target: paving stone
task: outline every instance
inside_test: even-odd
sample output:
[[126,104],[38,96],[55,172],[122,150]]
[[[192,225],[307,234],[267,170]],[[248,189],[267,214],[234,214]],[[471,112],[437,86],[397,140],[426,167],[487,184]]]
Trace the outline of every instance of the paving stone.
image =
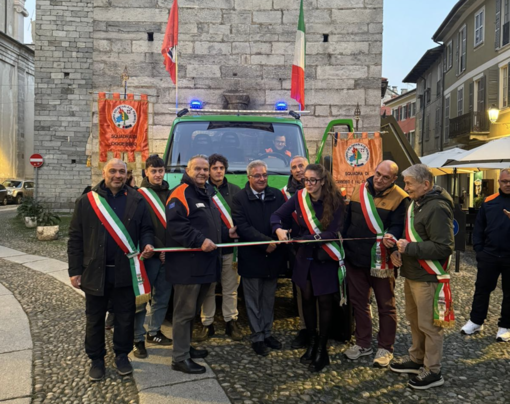
[[25,253],[20,251],[15,250],[7,247],[0,246],[0,258],[16,256],[23,255],[25,255]]
[[58,260],[52,259],[48,259],[44,257],[45,259],[32,262],[25,263],[24,266],[35,270],[40,272],[47,273],[65,270],[68,268],[67,262],[63,262]]
[[0,373],[0,401],[10,399],[22,397],[30,395],[32,391],[32,350],[25,350],[23,351],[4,353],[0,354],[0,369],[2,370]]
[[5,257],[5,260],[15,263],[19,263],[22,264],[26,263],[30,263],[38,261],[46,260],[48,258],[36,255],[25,254],[23,255],[19,255],[15,256]]
[[189,383],[183,383],[175,385],[168,389],[160,388],[155,388],[145,391],[145,397],[140,400],[140,404],[204,404],[204,397],[207,397],[207,404],[227,404],[231,402],[221,387],[215,379],[206,379]]
[[32,348],[32,342],[29,324],[27,317],[19,303],[13,295],[5,295],[0,297],[0,353],[20,351],[26,350]]

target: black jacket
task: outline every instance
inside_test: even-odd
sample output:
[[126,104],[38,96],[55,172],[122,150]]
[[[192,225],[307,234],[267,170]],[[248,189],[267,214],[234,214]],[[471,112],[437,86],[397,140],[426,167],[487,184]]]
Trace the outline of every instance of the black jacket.
[[[208,183],[203,190],[196,186],[191,178],[185,173],[179,186],[173,189],[169,198],[166,208],[167,227],[166,232],[166,244],[170,247],[200,248],[207,237],[217,244],[228,238],[228,230],[225,235],[226,226],[222,226],[221,215],[211,199],[215,191]],[[172,252],[166,253],[165,267],[168,281],[173,284],[204,284],[218,281],[221,269],[220,256],[220,249],[208,253],[200,251],[194,252]]]
[[510,210],[510,195],[505,193],[500,192],[486,198],[477,215],[473,235],[473,247],[477,254],[477,260],[489,263],[503,259],[509,264],[508,259],[510,259],[510,249],[508,245],[508,238],[510,234],[510,220],[504,214],[503,209]]
[[[239,186],[229,183],[225,176],[223,183],[217,189],[225,200],[230,208],[232,209],[233,197],[236,194],[241,190]],[[221,253],[224,255],[233,253],[233,247],[226,247],[228,248],[223,248]],[[229,242],[226,239],[225,242]],[[210,185],[214,186],[213,184]]]
[[[342,234],[343,238],[370,238],[367,240],[362,240],[344,241],[344,247],[347,261],[352,265],[359,267],[368,268],[371,266],[371,250],[375,242],[375,234],[371,232],[365,220],[362,209],[359,194],[361,184],[357,186],[352,193],[351,200],[347,208],[347,213]],[[409,199],[407,193],[395,184],[380,193],[376,193],[373,187],[373,177],[369,177],[367,181],[369,185],[368,192],[373,196],[375,205],[378,213],[383,223],[385,231],[400,239],[404,229],[406,211]]]
[[[304,188],[304,183],[300,182],[298,182],[294,179],[292,175],[290,175],[288,180],[287,187],[287,192],[292,196],[294,196],[297,191],[300,190]],[[293,218],[291,228],[291,236],[292,238],[296,238],[300,236],[301,234],[301,227]]]
[[[284,198],[280,190],[270,187],[266,187],[264,200],[260,200],[253,193],[248,182],[244,189],[239,192],[234,196],[232,209],[233,219],[237,227],[237,233],[239,234],[241,242],[256,241],[266,241],[277,240],[277,238],[273,233],[270,221],[271,216],[284,202]],[[247,247],[240,247],[238,252],[239,264],[239,275],[249,278],[276,278],[280,272],[284,272],[287,249],[285,245],[280,244],[271,254],[266,253],[267,245]]]
[[[154,229],[154,240],[156,248],[161,248],[165,247],[165,235],[166,229],[160,221],[151,206],[147,202],[147,209],[150,214]],[[145,188],[152,189],[158,196],[164,205],[166,205],[167,200],[170,195],[169,184],[165,181],[163,181],[162,185],[154,185],[150,183],[147,177],[142,179],[141,188]]]
[[[69,230],[68,252],[69,272],[70,277],[81,275],[81,288],[85,293],[97,296],[104,296],[107,231],[98,218],[92,207],[88,198],[88,194],[83,194],[76,202],[74,211]],[[148,243],[154,245],[154,236],[152,223],[143,196],[130,187],[125,187],[122,192],[126,192],[127,199],[124,216],[122,220],[134,243],[142,251]],[[115,259],[115,287],[121,287],[132,286],[132,279],[129,260],[119,247]],[[106,199],[106,191],[103,187],[104,181],[91,189]]]

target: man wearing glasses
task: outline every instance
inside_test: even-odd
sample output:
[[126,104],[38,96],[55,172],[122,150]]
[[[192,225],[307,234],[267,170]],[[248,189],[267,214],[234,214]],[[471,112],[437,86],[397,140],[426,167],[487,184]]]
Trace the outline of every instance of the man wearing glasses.
[[356,344],[344,352],[349,360],[355,360],[362,356],[371,355],[373,351],[371,346],[372,332],[372,322],[369,299],[372,288],[377,301],[379,316],[378,348],[373,364],[378,367],[387,367],[393,357],[393,347],[396,334],[397,320],[394,291],[395,283],[393,267],[389,258],[391,253],[385,248],[394,248],[395,242],[403,234],[408,197],[407,193],[395,184],[399,169],[395,162],[387,160],[381,162],[376,168],[374,176],[354,189],[347,212],[343,235],[346,238],[358,238],[366,240],[344,241],[346,257],[347,278],[349,297],[354,310],[356,325]]
[[273,140],[274,148],[270,147],[266,149],[265,150],[266,153],[276,153],[284,155],[288,157],[291,157],[291,152],[287,149],[286,148],[286,137],[283,135],[276,135],[274,141]]
[[500,174],[499,181],[499,192],[486,198],[482,204],[477,216],[473,236],[473,245],[476,255],[478,271],[470,319],[462,328],[461,333],[468,335],[482,331],[484,322],[487,316],[490,302],[490,294],[496,287],[500,273],[502,278],[503,299],[496,338],[497,341],[504,342],[510,341],[510,254],[508,246],[508,238],[510,234],[510,222],[505,219],[505,215],[510,217],[510,169],[503,169]]
[[[273,313],[278,274],[285,264],[286,254],[285,246],[271,243],[267,245],[259,245],[239,248],[239,274],[242,278],[247,315],[252,332],[251,337],[252,347],[257,355],[267,356],[270,349],[281,349],[281,343],[272,336]],[[244,189],[237,193],[233,199],[232,216],[241,242],[268,241],[277,240],[271,228],[270,219],[271,215],[284,203],[284,198],[280,190],[268,186],[268,177],[266,164],[258,159],[248,164],[247,171],[248,181]]]

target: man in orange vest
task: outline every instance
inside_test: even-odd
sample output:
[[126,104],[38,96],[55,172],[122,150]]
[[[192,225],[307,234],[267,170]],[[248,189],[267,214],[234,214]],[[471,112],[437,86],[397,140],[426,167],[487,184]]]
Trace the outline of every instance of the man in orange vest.
[[290,158],[292,155],[290,151],[285,148],[286,146],[286,139],[284,135],[277,135],[274,140],[273,143],[274,144],[274,148],[270,147],[265,149],[266,154],[267,153],[276,153],[284,155]]

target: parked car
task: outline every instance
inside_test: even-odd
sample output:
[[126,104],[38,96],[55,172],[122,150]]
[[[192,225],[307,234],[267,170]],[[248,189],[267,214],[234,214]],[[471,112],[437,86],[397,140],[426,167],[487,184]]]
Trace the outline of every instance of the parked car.
[[4,186],[0,184],[0,204],[5,206],[8,203],[7,198],[7,190]]
[[34,182],[30,180],[11,179],[13,180],[6,180],[1,184],[7,189],[7,202],[14,202],[20,205],[22,198],[26,196],[33,197],[34,191]]

